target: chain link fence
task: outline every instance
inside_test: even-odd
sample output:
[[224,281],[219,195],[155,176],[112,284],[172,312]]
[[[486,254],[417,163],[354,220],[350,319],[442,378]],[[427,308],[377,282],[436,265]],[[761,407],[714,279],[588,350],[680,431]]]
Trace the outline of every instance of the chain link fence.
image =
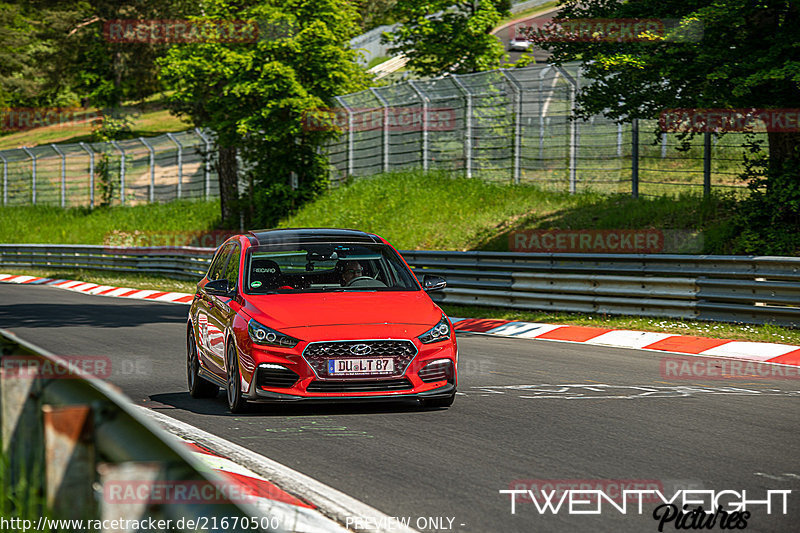
[[[510,183],[527,183],[555,191],[640,194],[655,196],[701,190],[746,190],[739,176],[743,171],[745,135],[703,133],[682,141],[676,133],[660,133],[657,120],[620,124],[599,115],[583,121],[570,119],[581,80],[577,63],[560,68],[547,65],[403,82],[338,97],[335,111],[341,135],[327,146],[333,186],[351,177],[364,177],[380,173],[415,169],[455,171],[467,177]],[[2,170],[2,205],[46,204],[67,207],[168,201],[181,198],[209,198],[218,196],[218,180],[213,161],[215,155],[212,134],[197,129],[173,134],[106,143],[55,144],[0,151]],[[753,138],[766,140],[766,134],[750,134]]]
[[[334,181],[386,172],[414,169],[460,171],[464,176],[515,183],[531,183],[547,189],[572,192],[627,193],[647,195],[675,194],[689,190],[742,189],[746,186],[738,177],[744,169],[743,134],[698,134],[683,141],[674,133],[660,133],[657,121],[638,121],[636,130],[632,123],[619,124],[600,115],[586,120],[570,119],[581,80],[578,63],[559,68],[547,65],[441,77],[422,81],[410,81],[338,97],[341,137],[328,147]],[[754,134],[755,138],[766,138],[766,134]]]
[[93,206],[104,204],[131,204],[168,201],[181,198],[206,198],[218,196],[218,181],[212,159],[214,155],[213,140],[210,134],[197,129],[153,137],[97,143],[48,144],[27,148],[0,151],[0,164],[2,168],[2,205],[57,205],[62,207]]

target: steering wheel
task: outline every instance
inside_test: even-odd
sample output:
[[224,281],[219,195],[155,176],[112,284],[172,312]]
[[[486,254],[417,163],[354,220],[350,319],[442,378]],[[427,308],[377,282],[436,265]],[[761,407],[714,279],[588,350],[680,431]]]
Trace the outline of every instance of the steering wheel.
[[365,280],[376,281],[370,276],[359,276],[352,279],[348,282],[347,282],[345,286],[350,286],[356,282],[360,280]]

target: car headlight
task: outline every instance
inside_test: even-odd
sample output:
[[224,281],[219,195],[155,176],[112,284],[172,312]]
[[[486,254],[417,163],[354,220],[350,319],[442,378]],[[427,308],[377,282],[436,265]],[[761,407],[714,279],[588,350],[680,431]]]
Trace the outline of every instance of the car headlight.
[[450,338],[450,328],[446,316],[442,315],[441,320],[429,330],[418,337],[423,344],[427,344],[444,341]]
[[298,344],[300,340],[284,334],[263,325],[253,319],[248,322],[248,329],[249,335],[253,343],[261,345],[275,346],[291,348]]

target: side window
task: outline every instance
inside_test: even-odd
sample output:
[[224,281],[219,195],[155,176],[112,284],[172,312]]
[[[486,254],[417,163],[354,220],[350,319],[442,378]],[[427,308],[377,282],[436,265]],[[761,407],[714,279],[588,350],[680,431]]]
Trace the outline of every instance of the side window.
[[222,279],[222,272],[231,249],[234,245],[232,243],[226,245],[218,251],[212,262],[208,272],[207,277],[210,281]]
[[240,259],[239,246],[235,243],[230,251],[230,256],[224,276],[228,280],[230,288],[236,285],[238,280]]

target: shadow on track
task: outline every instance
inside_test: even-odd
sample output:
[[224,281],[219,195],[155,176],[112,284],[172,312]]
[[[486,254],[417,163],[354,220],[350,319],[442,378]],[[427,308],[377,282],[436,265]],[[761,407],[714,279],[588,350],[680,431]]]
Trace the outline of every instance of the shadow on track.
[[184,324],[188,313],[188,307],[165,303],[161,304],[152,302],[133,303],[129,300],[124,300],[125,306],[116,302],[105,304],[99,303],[97,297],[90,305],[51,303],[12,304],[0,306],[0,328],[40,327],[47,328],[86,326],[106,328],[133,327],[146,324],[161,323],[169,323]]
[[363,414],[367,415],[384,414],[405,414],[417,412],[421,413],[440,410],[436,409],[423,408],[414,400],[403,400],[378,402],[318,403],[294,403],[264,404],[252,403],[248,405],[248,411],[242,414],[232,415],[228,411],[223,391],[214,399],[194,399],[186,392],[178,392],[149,395],[150,401],[145,403],[146,407],[169,414],[173,409],[160,407],[149,403],[151,402],[173,407],[177,409],[203,415],[238,417],[274,417],[295,416],[346,415]]

